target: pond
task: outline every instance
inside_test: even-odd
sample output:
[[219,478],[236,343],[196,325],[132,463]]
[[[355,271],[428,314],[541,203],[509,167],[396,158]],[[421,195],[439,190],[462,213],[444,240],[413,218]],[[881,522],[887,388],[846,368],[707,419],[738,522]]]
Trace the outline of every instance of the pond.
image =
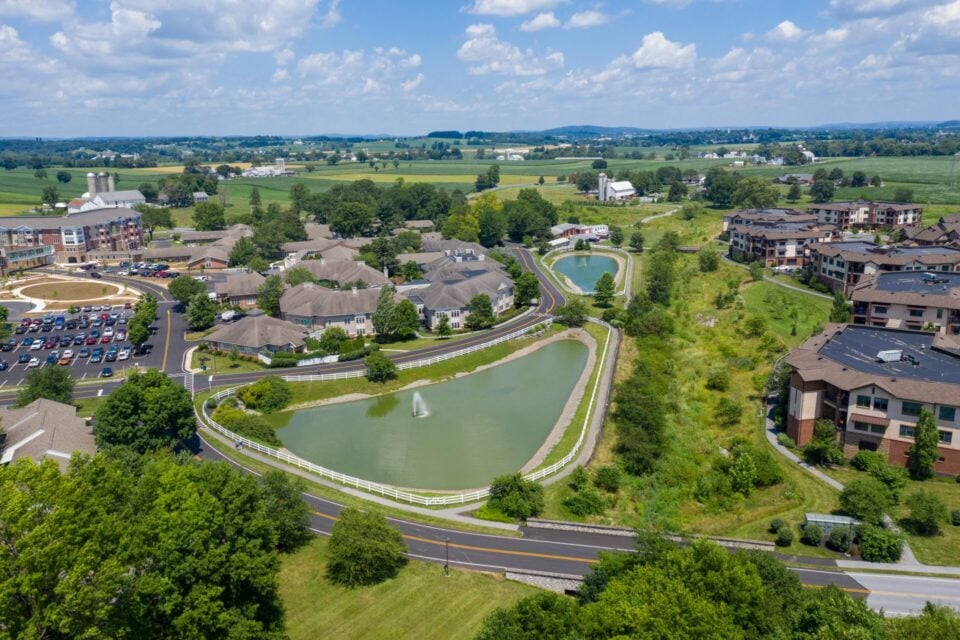
[[591,254],[577,254],[572,256],[562,257],[554,262],[553,269],[565,276],[584,293],[588,294],[594,291],[596,282],[605,271],[616,277],[618,270],[618,264],[615,259],[607,255]]
[[287,425],[277,431],[286,448],[303,458],[330,469],[372,481],[411,488],[445,490],[485,487],[495,476],[518,471],[536,453],[556,423],[585,366],[589,352],[585,345],[574,340],[563,340],[545,346],[527,356],[457,379],[364,400],[294,411]]

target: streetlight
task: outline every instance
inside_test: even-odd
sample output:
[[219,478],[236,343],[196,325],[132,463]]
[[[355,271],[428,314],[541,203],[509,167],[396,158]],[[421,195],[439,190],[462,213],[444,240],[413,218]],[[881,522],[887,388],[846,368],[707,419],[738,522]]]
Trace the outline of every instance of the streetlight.
[[450,573],[449,566],[449,546],[450,538],[445,538],[445,559],[444,572],[446,577],[449,577]]

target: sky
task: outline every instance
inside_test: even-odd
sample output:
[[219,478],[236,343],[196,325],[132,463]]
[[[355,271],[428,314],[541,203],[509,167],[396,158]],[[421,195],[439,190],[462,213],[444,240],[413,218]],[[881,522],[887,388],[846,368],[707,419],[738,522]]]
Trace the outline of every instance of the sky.
[[17,0],[0,0],[0,136],[87,136],[385,134],[414,135],[442,129],[533,130],[576,124],[658,128],[732,126],[803,126],[844,122],[960,119],[960,0]]

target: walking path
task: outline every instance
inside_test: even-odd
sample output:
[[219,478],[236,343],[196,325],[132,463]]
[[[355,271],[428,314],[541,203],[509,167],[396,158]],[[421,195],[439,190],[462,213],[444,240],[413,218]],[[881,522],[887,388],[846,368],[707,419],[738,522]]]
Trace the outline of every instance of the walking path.
[[[778,280],[771,276],[763,275],[764,280],[780,287],[816,297],[829,300],[833,300],[832,296],[805,288],[791,285]],[[750,266],[731,260],[727,254],[721,254],[722,258],[729,263],[743,269],[748,270]]]
[[640,220],[640,224],[645,224],[657,219],[663,218],[672,215],[677,212],[680,208],[676,208],[666,212],[646,217]]

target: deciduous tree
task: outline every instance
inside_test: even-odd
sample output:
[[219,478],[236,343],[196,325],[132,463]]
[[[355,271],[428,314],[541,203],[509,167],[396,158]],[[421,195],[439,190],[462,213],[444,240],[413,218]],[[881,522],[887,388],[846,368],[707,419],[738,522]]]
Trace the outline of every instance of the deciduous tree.
[[915,429],[914,442],[907,451],[908,460],[907,466],[912,478],[916,480],[924,480],[934,477],[934,464],[938,458],[939,432],[933,414],[924,407],[920,411]]
[[272,275],[267,277],[257,290],[257,306],[268,315],[275,317],[280,316],[280,300],[284,289],[283,282],[280,276],[276,275]]
[[67,368],[46,366],[29,370],[25,378],[26,387],[20,390],[17,395],[17,405],[23,407],[40,398],[68,404],[72,402],[72,394],[74,382]]
[[395,576],[407,562],[405,544],[399,531],[388,524],[386,518],[378,513],[350,508],[345,508],[340,512],[338,520],[333,526],[328,549],[327,576],[334,583],[349,587],[367,586],[379,583]]

